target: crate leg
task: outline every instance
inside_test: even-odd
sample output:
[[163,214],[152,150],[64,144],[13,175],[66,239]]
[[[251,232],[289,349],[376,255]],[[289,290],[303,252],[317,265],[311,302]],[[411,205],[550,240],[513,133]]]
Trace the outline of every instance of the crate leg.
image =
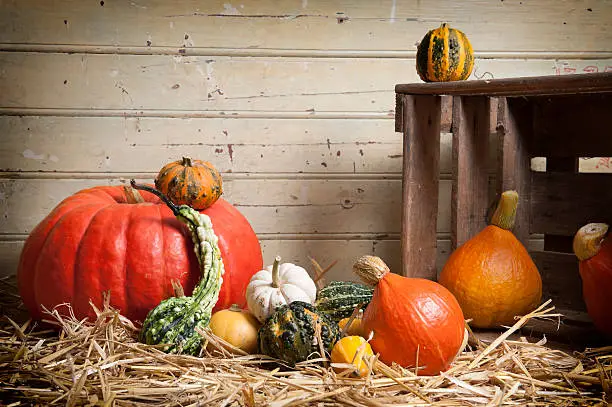
[[401,116],[403,139],[402,220],[401,244],[402,264],[402,275],[410,277],[419,277],[435,280],[437,276],[436,264],[437,248],[437,238],[436,231],[438,203],[440,142],[441,98],[437,96],[413,95],[402,95],[398,112]]
[[532,111],[530,103],[522,98],[499,98],[498,109],[498,133],[499,139],[498,162],[498,175],[496,192],[500,194],[506,190],[516,190],[519,195],[519,205],[513,234],[527,247],[530,230],[530,209],[531,173],[531,158],[529,150],[529,143],[533,136]]
[[489,204],[488,182],[489,160],[490,112],[490,98],[484,96],[454,97],[453,108],[453,120],[452,131],[453,135],[452,154],[453,154],[451,216],[451,249],[453,250],[482,230],[486,225],[486,215]]

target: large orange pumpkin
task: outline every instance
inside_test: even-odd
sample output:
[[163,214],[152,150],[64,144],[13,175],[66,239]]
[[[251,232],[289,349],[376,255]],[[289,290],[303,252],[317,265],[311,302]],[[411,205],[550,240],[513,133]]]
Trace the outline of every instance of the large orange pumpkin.
[[460,306],[452,294],[443,286],[433,281],[425,279],[404,277],[390,272],[386,264],[377,256],[362,256],[354,265],[353,270],[365,283],[375,286],[373,297],[365,311],[362,320],[363,333],[367,336],[373,331],[373,338],[370,343],[374,351],[380,354],[380,360],[388,364],[394,362],[402,366],[412,368],[418,365],[417,372],[421,375],[434,375],[449,368],[462,346],[465,330],[465,322]]
[[455,250],[451,255],[444,266],[439,277],[439,282],[450,290],[460,303],[466,318],[472,320],[471,325],[482,328],[497,327],[504,325],[513,325],[515,316],[526,315],[540,304],[542,293],[542,281],[537,268],[526,249],[510,230],[513,227],[518,203],[518,194],[514,191],[506,191],[502,195],[490,224],[480,232]]
[[[148,192],[138,193],[120,186],[100,186],[80,191],[65,199],[32,231],[23,248],[18,268],[18,287],[23,301],[34,319],[41,319],[43,308],[51,309],[59,304],[70,303],[77,318],[94,315],[88,300],[101,307],[103,291],[110,290],[111,304],[129,318],[142,321],[150,310],[174,293],[171,280],[178,279],[189,296],[200,277],[199,266],[188,231],[158,198]],[[215,204],[203,212],[211,218],[214,230],[218,238],[225,269],[219,300],[215,309],[226,308],[235,303],[245,306],[245,289],[252,275],[263,267],[262,255],[258,239],[246,218],[234,206],[220,198]]]
[[612,337],[612,317],[610,296],[612,292],[612,238],[608,233],[608,225],[601,223],[592,223],[584,226],[575,234],[573,245],[574,251],[579,260],[579,271],[583,285],[583,298],[587,307],[587,311],[597,329],[609,336]]

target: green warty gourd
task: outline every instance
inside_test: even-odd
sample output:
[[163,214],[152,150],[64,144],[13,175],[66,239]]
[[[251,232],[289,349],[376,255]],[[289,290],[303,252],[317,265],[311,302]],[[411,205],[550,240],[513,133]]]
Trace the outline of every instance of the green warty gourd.
[[173,212],[176,217],[188,227],[194,246],[194,250],[200,266],[201,278],[191,296],[171,297],[162,301],[159,305],[150,311],[144,321],[140,335],[140,340],[147,344],[167,344],[165,351],[169,353],[180,353],[199,356],[202,346],[202,338],[196,329],[202,330],[208,326],[211,318],[213,308],[218,300],[220,289],[223,281],[224,267],[218,243],[218,238],[214,232],[211,220],[207,215],[201,213],[186,205],[177,206],[159,191],[145,185],[140,185],[131,180],[132,187],[150,192],[159,197]]

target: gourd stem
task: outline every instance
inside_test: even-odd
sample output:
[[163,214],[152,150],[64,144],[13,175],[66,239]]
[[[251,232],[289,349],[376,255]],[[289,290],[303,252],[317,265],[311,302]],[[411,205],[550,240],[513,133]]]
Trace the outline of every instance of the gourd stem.
[[179,207],[172,202],[169,198],[159,191],[153,188],[146,185],[141,184],[137,184],[133,178],[130,182],[131,188],[137,189],[144,190],[153,194],[160,198],[172,211],[175,216],[179,216]]
[[182,157],[182,166],[188,167],[192,167],[192,165],[191,158],[187,157]]
[[506,230],[510,230],[514,227],[518,203],[518,192],[511,190],[502,193],[494,213],[491,219],[490,224]]
[[360,257],[353,266],[353,271],[367,284],[371,286],[376,286],[385,275],[390,272],[388,267],[383,260],[376,256],[365,255]]
[[240,312],[242,311],[241,307],[237,304],[236,305],[235,303],[230,306],[229,310],[235,312]]
[[601,247],[601,244],[607,233],[609,228],[608,224],[602,223],[590,223],[580,228],[574,237],[573,244],[573,250],[577,258],[581,261],[586,260],[596,255],[599,251]]
[[275,258],[272,269],[272,287],[277,288],[279,287],[279,264],[280,266],[281,257],[277,255]]

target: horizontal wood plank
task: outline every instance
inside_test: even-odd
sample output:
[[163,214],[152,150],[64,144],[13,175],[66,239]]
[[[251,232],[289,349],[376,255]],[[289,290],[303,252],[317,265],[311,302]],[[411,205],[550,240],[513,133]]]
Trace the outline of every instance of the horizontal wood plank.
[[[393,120],[353,119],[336,120],[320,119],[219,119],[59,117],[0,116],[0,136],[3,141],[0,150],[0,168],[4,171],[101,172],[157,172],[166,163],[186,156],[208,160],[222,173],[315,173],[322,174],[339,173],[356,174],[379,173],[401,174],[402,164],[402,139],[400,134],[393,132]],[[451,135],[445,132],[441,136],[441,172],[450,174]]]
[[581,226],[591,222],[601,222],[612,223],[612,213],[609,206],[612,201],[612,174],[585,174],[532,172],[530,201],[531,213],[530,232],[566,236],[573,236]]
[[[372,180],[331,179],[327,180],[245,179],[225,180],[223,197],[233,204],[248,218],[257,234],[348,234],[352,235],[365,234],[387,235],[400,233],[401,217],[401,180],[376,179]],[[27,234],[63,199],[76,191],[97,185],[116,185],[122,182],[118,179],[101,180],[81,179],[48,180],[40,179],[0,179],[0,231],[10,234]],[[440,202],[438,212],[438,233],[448,233],[450,229],[450,181],[442,180],[440,184]],[[153,182],[148,179],[142,182]]]
[[124,2],[67,0],[50,2],[30,0],[6,0],[0,3],[0,32],[4,33],[3,42],[16,43],[113,45],[118,44],[125,46],[190,48],[197,47],[312,49],[333,49],[412,50],[428,30],[437,27],[443,20],[467,33],[476,51],[587,51],[610,50],[609,38],[611,5],[607,2],[573,0],[560,3],[554,0],[511,2],[469,2],[435,1],[423,2],[386,0],[371,2],[311,0],[307,2],[245,1],[234,3],[218,1],[197,2],[186,0],[169,2],[161,0]]
[[572,254],[544,251],[533,251],[531,255],[539,270],[542,278],[543,290],[543,301],[551,299],[556,307],[570,309],[576,311],[587,311],[582,296],[582,284],[578,269],[578,259]]
[[531,142],[531,151],[534,156],[553,157],[581,157],[608,156],[612,155],[612,141],[608,117],[612,111],[612,72],[608,77],[611,93],[605,94],[556,96],[553,100],[549,97],[534,98],[530,99],[533,111],[534,138]]
[[574,74],[568,75],[549,75],[538,77],[523,77],[496,79],[488,79],[473,81],[466,81],[408,84],[399,84],[395,86],[396,93],[407,94],[459,95],[464,96],[479,96],[477,95],[520,97],[525,96],[584,94],[600,92],[612,92],[612,72],[602,72],[589,75]]
[[[269,58],[118,55],[54,54],[0,52],[0,108],[83,109],[124,109],[135,111],[146,109],[215,111],[230,114],[237,111],[267,111],[271,116],[276,112],[373,112],[394,114],[394,86],[398,83],[420,82],[416,72],[414,59],[340,58]],[[604,70],[607,65],[612,66],[612,60],[588,61],[561,61],[554,63],[548,60],[510,60],[478,59],[474,75],[501,78],[509,78],[528,75],[550,75],[555,73],[557,65],[565,62],[580,69],[591,64],[599,64]]]

